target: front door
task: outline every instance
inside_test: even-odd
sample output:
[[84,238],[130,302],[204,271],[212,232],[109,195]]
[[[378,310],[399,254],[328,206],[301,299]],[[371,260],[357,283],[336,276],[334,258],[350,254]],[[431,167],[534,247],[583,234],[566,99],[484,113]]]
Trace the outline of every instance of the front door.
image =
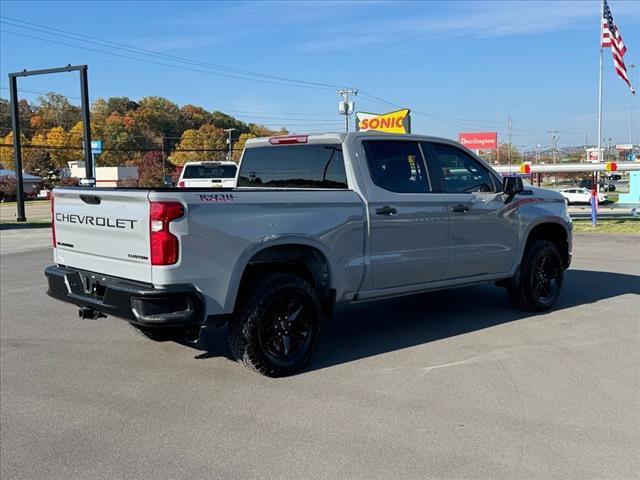
[[369,248],[370,271],[373,287],[377,290],[434,282],[442,279],[449,261],[448,245],[449,231],[449,214],[444,196],[434,192],[424,160],[421,148],[417,141],[401,140],[363,140],[362,144],[365,154],[370,178],[365,182],[369,201],[370,239]]
[[440,190],[444,194],[451,216],[451,223],[449,233],[450,262],[443,279],[463,278],[509,272],[515,259],[518,242],[519,221],[505,202],[500,180],[483,164],[465,151],[453,145],[445,143],[430,142],[421,144],[426,152],[427,163],[433,162]]

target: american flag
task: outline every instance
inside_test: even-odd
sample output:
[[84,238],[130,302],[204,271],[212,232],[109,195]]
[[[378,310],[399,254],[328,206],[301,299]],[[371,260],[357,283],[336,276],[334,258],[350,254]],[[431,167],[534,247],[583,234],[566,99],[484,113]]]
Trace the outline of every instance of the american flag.
[[602,22],[603,22],[602,31],[602,47],[607,48],[611,48],[614,66],[617,74],[622,80],[626,82],[632,93],[635,94],[635,91],[632,86],[628,77],[626,67],[623,58],[627,50],[625,46],[621,35],[615,23],[610,9],[606,0],[604,0],[604,6]]

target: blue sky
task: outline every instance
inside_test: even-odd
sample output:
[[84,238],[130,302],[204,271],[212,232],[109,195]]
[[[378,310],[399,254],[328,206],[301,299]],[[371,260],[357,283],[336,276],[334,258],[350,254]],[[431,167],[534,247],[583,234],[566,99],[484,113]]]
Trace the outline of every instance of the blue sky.
[[[597,82],[599,53],[599,1],[446,2],[66,2],[1,1],[0,8],[3,19],[0,50],[0,94],[7,99],[7,72],[75,64],[89,64],[90,97],[128,96],[133,99],[160,94],[180,104],[192,103],[231,113],[241,119],[297,131],[341,131],[336,85],[353,86],[363,93],[356,98],[356,109],[371,112],[392,111],[395,104],[413,109],[413,132],[456,138],[459,131],[497,131],[506,140],[507,114],[512,116],[514,145],[550,144],[549,130],[560,130],[560,145],[582,145],[587,132],[590,144],[596,141]],[[640,93],[632,98],[625,84],[614,74],[610,52],[605,49],[604,136],[619,144],[629,142],[631,109],[634,117],[633,142],[640,142]],[[640,1],[610,0],[610,6],[628,48],[626,64],[640,64]],[[37,92],[51,90],[78,95],[78,78],[71,74],[21,79],[19,87]],[[239,70],[324,84],[311,86],[292,85],[267,77],[250,77]],[[135,52],[62,35],[78,35],[145,49]],[[640,91],[640,66],[632,72],[634,84]],[[24,93],[24,98],[35,99],[36,93]]]

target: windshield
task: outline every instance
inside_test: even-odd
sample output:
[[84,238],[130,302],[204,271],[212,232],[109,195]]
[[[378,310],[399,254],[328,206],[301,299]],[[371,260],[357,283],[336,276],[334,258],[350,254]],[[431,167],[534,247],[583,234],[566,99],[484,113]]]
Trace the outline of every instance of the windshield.
[[213,178],[235,178],[237,167],[234,165],[189,165],[184,168],[183,179]]

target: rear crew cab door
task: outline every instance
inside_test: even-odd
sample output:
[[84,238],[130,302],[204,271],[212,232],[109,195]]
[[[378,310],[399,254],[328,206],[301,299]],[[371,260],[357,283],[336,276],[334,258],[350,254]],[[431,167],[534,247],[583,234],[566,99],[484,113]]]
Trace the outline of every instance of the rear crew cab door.
[[369,251],[371,284],[375,290],[382,290],[422,284],[441,280],[447,267],[449,259],[448,246],[449,214],[443,195],[434,192],[418,141],[397,139],[362,139],[359,151],[364,151],[368,173],[364,172],[370,227]]

